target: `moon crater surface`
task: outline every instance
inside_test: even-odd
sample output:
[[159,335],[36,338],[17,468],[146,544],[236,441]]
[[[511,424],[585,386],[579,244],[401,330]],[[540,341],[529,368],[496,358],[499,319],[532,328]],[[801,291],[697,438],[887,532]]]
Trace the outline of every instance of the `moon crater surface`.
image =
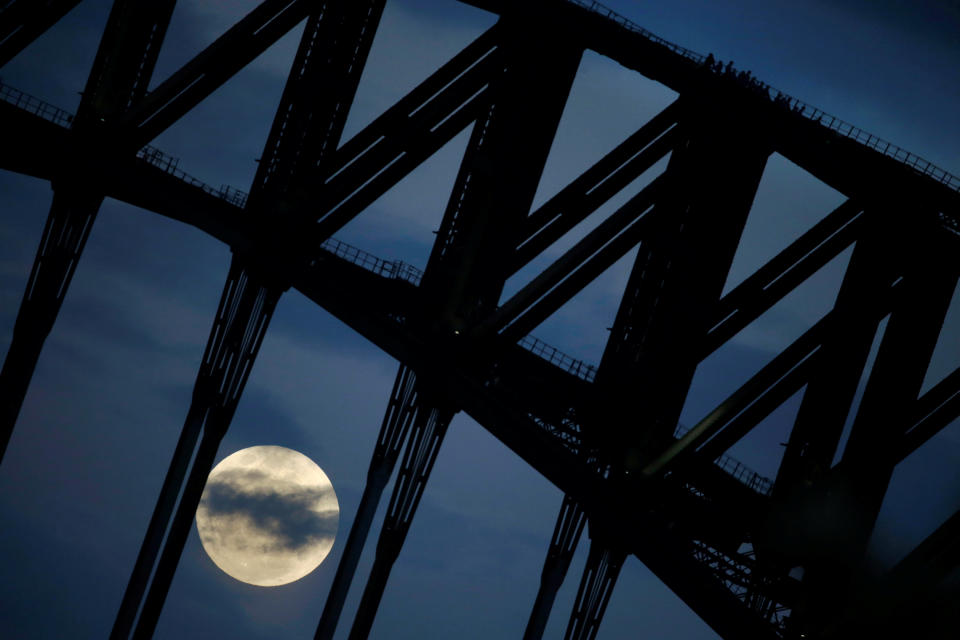
[[325,559],[333,545],[339,522],[339,506],[332,484],[322,469],[306,456],[294,450],[278,446],[255,446],[238,451],[223,459],[210,473],[196,515],[196,522],[202,546],[216,566],[235,579],[257,586],[278,586],[298,580],[311,572]]

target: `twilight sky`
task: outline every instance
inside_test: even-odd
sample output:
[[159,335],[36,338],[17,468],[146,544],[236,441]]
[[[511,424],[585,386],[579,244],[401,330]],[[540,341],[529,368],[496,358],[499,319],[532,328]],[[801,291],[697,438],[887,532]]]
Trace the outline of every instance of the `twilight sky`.
[[[189,227],[108,199],[100,213],[56,325],[45,347],[0,473],[0,636],[14,638],[104,637],[109,632],[188,406],[190,393],[229,264],[229,248]],[[761,0],[645,2],[609,0],[608,5],[660,36],[743,67],[770,84],[927,158],[960,174],[960,47],[960,6],[955,1]],[[279,445],[302,451],[322,467],[335,487],[342,512],[334,550],[318,570],[294,584],[265,590],[235,581],[213,566],[192,530],[155,637],[311,638],[363,488],[369,458],[395,373],[397,363],[293,290],[280,303],[218,460],[248,445]],[[525,625],[562,494],[462,413],[454,419],[370,635],[375,638],[519,637]],[[181,160],[180,167],[210,184],[248,189],[300,34],[299,27],[152,143]],[[494,22],[494,16],[451,0],[389,0],[344,134],[347,139]],[[674,99],[673,92],[591,52],[585,53],[536,198],[544,201]],[[849,250],[701,365],[681,420],[695,422],[830,308]],[[465,131],[337,235],[377,255],[424,266],[467,139]],[[960,506],[960,425],[957,421],[897,468],[871,549],[879,564],[889,566]],[[732,287],[842,201],[842,196],[775,154],[770,160],[727,286]],[[76,108],[110,5],[106,0],[87,0],[1,71],[2,81],[73,112]],[[0,350],[5,351],[51,198],[49,183],[0,172]],[[622,571],[599,636],[700,640],[717,636],[633,557]],[[579,358],[598,363],[633,251],[533,333]],[[154,76],[156,85],[257,4],[255,0],[180,0]],[[795,396],[730,453],[758,471],[772,477],[799,398]],[[929,387],[960,364],[960,295],[956,295],[924,387]],[[507,295],[647,181],[642,177],[508,284]],[[588,547],[584,536],[548,626],[547,637],[561,636],[569,613]],[[341,620],[340,636],[345,637],[372,559],[372,536]]]

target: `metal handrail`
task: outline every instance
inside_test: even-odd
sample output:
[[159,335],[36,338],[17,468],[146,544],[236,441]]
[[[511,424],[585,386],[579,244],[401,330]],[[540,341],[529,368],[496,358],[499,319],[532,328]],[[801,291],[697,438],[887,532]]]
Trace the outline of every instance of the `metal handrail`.
[[[245,207],[248,196],[246,192],[224,185],[217,188],[206,183],[178,168],[179,160],[150,145],[147,145],[136,152],[136,157],[207,193],[241,208]],[[26,111],[65,128],[70,128],[74,121],[75,116],[69,112],[10,86],[0,82],[0,99]]]
[[56,124],[68,128],[72,125],[74,117],[71,113],[10,86],[0,82],[0,99],[15,106]]
[[218,189],[200,180],[178,168],[179,158],[171,156],[154,147],[147,145],[137,152],[136,157],[141,160],[172,175],[177,178],[191,185],[199,188],[205,192],[240,208],[244,208],[248,198],[248,193],[227,185],[222,185]]
[[[333,238],[329,238],[321,244],[321,248],[337,256],[376,274],[387,278],[404,280],[416,286],[420,286],[423,276],[423,271],[404,262],[385,260],[345,242]],[[518,342],[520,346],[550,363],[588,382],[594,382],[597,368],[569,355],[533,336],[527,335]]]
[[897,161],[915,171],[947,186],[955,191],[960,191],[960,178],[922,158],[904,149],[825,112],[766,84],[760,82],[743,72],[738,73],[731,67],[723,68],[721,64],[707,65],[713,56],[705,56],[657,36],[599,2],[587,0],[565,0],[609,19],[627,29],[638,34],[678,55],[719,74],[728,74],[740,80],[746,80],[749,85],[763,93],[769,100],[829,129]]
[[518,342],[521,347],[574,375],[588,382],[594,382],[596,374],[596,366],[590,365],[567,354],[531,335],[527,335]]
[[[731,476],[758,493],[770,496],[774,483],[768,478],[759,474],[734,458],[725,454],[722,454],[713,460],[715,465]],[[675,438],[680,439],[690,431],[690,427],[678,424],[674,433]]]
[[424,273],[419,269],[401,261],[391,261],[385,260],[359,248],[333,238],[329,238],[321,244],[321,248],[341,258],[383,277],[407,281],[415,286],[419,286]]

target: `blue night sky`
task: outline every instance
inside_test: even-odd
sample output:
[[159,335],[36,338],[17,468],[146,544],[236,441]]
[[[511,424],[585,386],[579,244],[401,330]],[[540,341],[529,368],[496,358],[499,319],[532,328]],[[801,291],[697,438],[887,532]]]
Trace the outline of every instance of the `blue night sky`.
[[[0,636],[7,638],[106,637],[111,626],[190,401],[192,386],[229,265],[230,249],[193,228],[109,199],[103,205],[54,330],[48,339],[0,471]],[[660,36],[752,71],[760,79],[918,154],[953,173],[960,173],[960,5],[955,1],[785,0],[678,0],[668,3],[608,0],[611,7]],[[193,529],[157,629],[156,638],[311,638],[354,515],[397,363],[294,290],[281,301],[218,459],[257,443],[301,450],[321,466],[333,482],[342,508],[338,538],[328,559],[308,577],[282,588],[257,588],[223,575],[206,556]],[[372,630],[374,638],[519,638],[526,623],[562,494],[469,418],[459,413],[451,427]],[[301,31],[299,26],[151,144],[180,159],[180,167],[208,183],[248,189]],[[346,140],[494,22],[495,16],[451,0],[389,0],[345,132]],[[585,53],[541,182],[536,207],[672,101],[675,93],[592,52]],[[831,307],[849,249],[701,365],[681,420],[694,423]],[[424,267],[469,134],[467,129],[336,236],[377,255]],[[897,469],[870,550],[879,565],[888,567],[960,507],[960,421],[956,421]],[[844,200],[842,196],[776,154],[770,159],[727,286],[728,290]],[[75,112],[111,3],[87,0],[0,71],[3,82]],[[0,172],[0,351],[5,352],[52,196],[48,182]],[[718,637],[638,561],[628,558],[598,637],[708,640]],[[576,357],[598,364],[634,250],[533,333]],[[180,0],[153,79],[156,85],[256,5],[255,0]],[[800,397],[783,405],[730,453],[764,475],[773,476]],[[960,364],[960,294],[956,294],[924,387],[930,387]],[[647,182],[643,176],[508,283],[509,294]],[[589,546],[584,535],[550,619],[546,637],[562,636]],[[370,537],[338,633],[345,638],[374,554]]]

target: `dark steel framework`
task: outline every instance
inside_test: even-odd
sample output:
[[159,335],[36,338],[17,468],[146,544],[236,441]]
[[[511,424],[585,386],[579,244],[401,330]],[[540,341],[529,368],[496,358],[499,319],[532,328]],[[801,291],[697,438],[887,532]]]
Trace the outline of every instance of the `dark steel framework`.
[[[960,414],[960,368],[920,396],[921,385],[960,274],[960,180],[903,150],[649,33],[594,2],[465,0],[502,16],[492,27],[349,141],[340,136],[386,0],[267,0],[154,90],[146,91],[175,1],[115,1],[76,117],[6,86],[0,87],[0,128],[7,139],[31,140],[0,153],[1,168],[51,180],[55,195],[0,378],[0,430],[4,451],[45,338],[51,330],[103,198],[113,197],[196,226],[231,246],[233,259],[179,441],[110,637],[151,637],[220,441],[227,430],[276,304],[287,287],[295,287],[401,362],[362,498],[315,637],[332,638],[382,493],[401,462],[350,638],[366,638],[451,419],[465,411],[565,493],[524,638],[539,639],[584,527],[589,527],[590,550],[565,637],[594,638],[625,557],[635,555],[724,638],[837,638],[897,628],[919,638],[945,635],[956,594],[958,515],[953,516],[886,575],[868,579],[860,564],[894,467]],[[306,26],[250,193],[211,188],[179,171],[172,160],[147,144],[290,29],[305,19]],[[680,98],[533,212],[533,197],[581,56],[588,47],[676,91]],[[678,430],[678,420],[696,365],[850,245],[852,256],[833,309],[694,427]],[[425,272],[382,260],[331,239],[331,235],[463,129],[473,130]],[[725,296],[720,295],[767,159],[777,151],[849,199]],[[640,245],[599,367],[576,362],[526,335],[599,274]],[[782,403],[803,389],[801,406],[774,483],[730,464],[724,453]],[[502,301],[503,282],[638,177],[669,156],[665,171],[516,293]],[[6,63],[75,5],[76,1],[11,1],[0,6],[0,64]],[[841,461],[832,463],[881,320],[888,319]],[[57,163],[83,150],[86,162]]]

